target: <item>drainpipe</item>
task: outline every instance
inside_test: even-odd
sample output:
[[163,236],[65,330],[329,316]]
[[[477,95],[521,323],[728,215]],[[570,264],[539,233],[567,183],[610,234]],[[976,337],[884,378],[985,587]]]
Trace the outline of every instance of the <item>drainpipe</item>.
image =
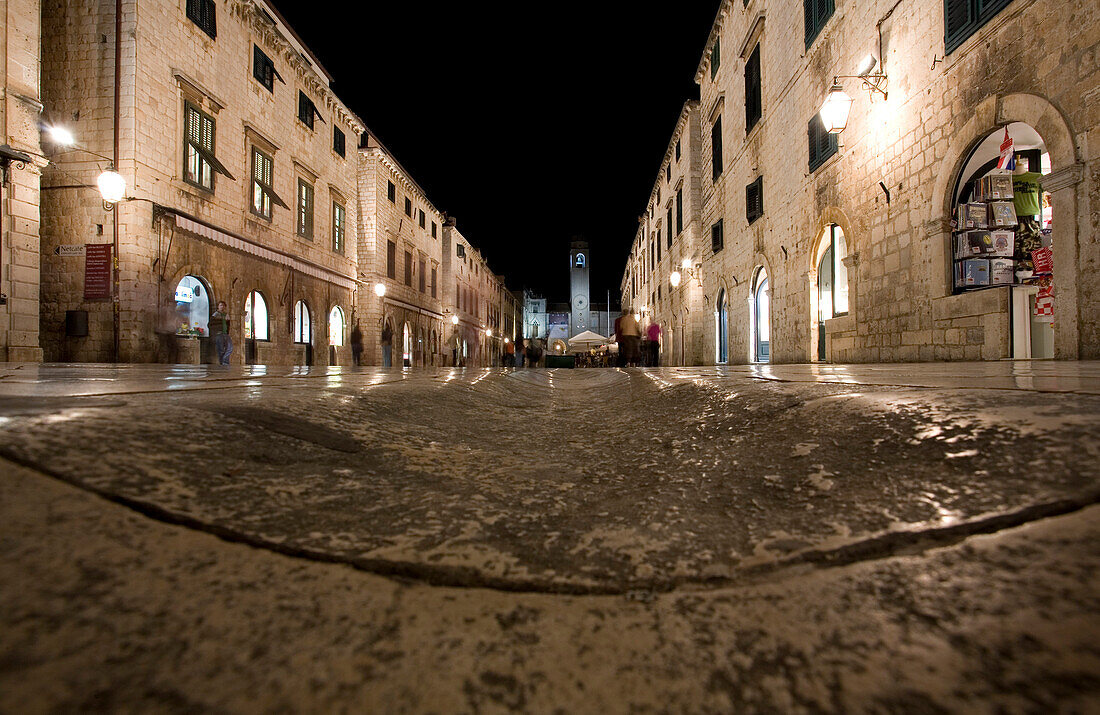
[[[116,172],[120,170],[120,101],[122,0],[115,0],[115,35],[114,84],[113,159]],[[112,273],[113,283],[112,288],[113,298],[112,302],[113,316],[113,355],[115,364],[120,361],[120,282],[119,259],[120,206],[116,205],[113,210],[113,266]]]

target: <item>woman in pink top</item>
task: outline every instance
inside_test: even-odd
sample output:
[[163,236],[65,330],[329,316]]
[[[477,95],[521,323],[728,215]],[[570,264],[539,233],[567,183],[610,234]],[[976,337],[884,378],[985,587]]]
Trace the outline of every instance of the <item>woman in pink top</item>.
[[659,351],[661,330],[658,323],[652,321],[647,329],[648,349],[649,353],[647,361],[649,365],[655,367],[659,366]]

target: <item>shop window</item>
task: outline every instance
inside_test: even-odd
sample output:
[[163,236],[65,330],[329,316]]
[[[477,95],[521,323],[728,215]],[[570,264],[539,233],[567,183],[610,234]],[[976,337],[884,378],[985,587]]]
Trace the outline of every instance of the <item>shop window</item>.
[[328,327],[329,335],[329,344],[333,346],[340,346],[344,345],[345,319],[344,313],[339,306],[334,306],[329,313],[329,323]]
[[246,339],[265,341],[269,340],[269,322],[267,306],[264,297],[258,291],[251,291],[246,299],[244,318],[244,331]]
[[187,0],[186,5],[186,11],[187,17],[212,38],[216,38],[216,15],[215,0]]
[[746,133],[751,131],[761,117],[762,108],[760,52],[760,45],[757,44],[746,63],[745,68],[745,97]]
[[176,334],[204,336],[209,335],[209,327],[208,323],[211,312],[211,297],[204,283],[195,276],[188,275],[183,277],[176,287],[174,296],[175,302],[175,312],[174,324]]
[[313,240],[314,216],[314,186],[303,179],[298,178],[298,187],[297,235],[309,240]]
[[1009,4],[1012,0],[944,0],[945,54],[951,53]]
[[826,235],[822,243],[824,249],[817,266],[819,320],[822,321],[848,314],[848,284],[847,269],[843,262],[846,255],[846,243],[842,229],[833,223],[826,230]]
[[294,343],[307,344],[312,342],[311,321],[310,312],[308,306],[305,301],[300,300],[295,303],[294,310]]
[[805,47],[808,49],[833,13],[835,8],[833,0],[803,0],[804,4],[805,36]]
[[813,172],[838,151],[838,144],[837,135],[826,131],[819,115],[815,113],[808,124],[808,137],[809,171]]
[[268,91],[273,93],[273,86],[276,78],[283,81],[275,68],[272,60],[256,45],[254,45],[253,74],[254,78],[265,87]]

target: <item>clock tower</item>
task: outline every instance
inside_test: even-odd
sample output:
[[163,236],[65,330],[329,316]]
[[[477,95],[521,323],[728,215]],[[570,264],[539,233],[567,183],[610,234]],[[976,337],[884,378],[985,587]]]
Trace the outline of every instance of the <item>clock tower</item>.
[[590,289],[589,270],[590,256],[587,242],[574,240],[571,244],[570,257],[570,338],[592,328],[590,317]]

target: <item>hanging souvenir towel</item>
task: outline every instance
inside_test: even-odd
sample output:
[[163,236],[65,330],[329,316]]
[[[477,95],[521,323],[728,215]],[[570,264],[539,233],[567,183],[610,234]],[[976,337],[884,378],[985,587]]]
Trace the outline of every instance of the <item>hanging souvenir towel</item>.
[[1039,288],[1035,302],[1034,317],[1037,322],[1053,322],[1053,286],[1044,286]]
[[1016,165],[1014,150],[1014,145],[1006,126],[1003,143],[1000,146],[1000,153],[997,166],[998,169],[1014,170]]

